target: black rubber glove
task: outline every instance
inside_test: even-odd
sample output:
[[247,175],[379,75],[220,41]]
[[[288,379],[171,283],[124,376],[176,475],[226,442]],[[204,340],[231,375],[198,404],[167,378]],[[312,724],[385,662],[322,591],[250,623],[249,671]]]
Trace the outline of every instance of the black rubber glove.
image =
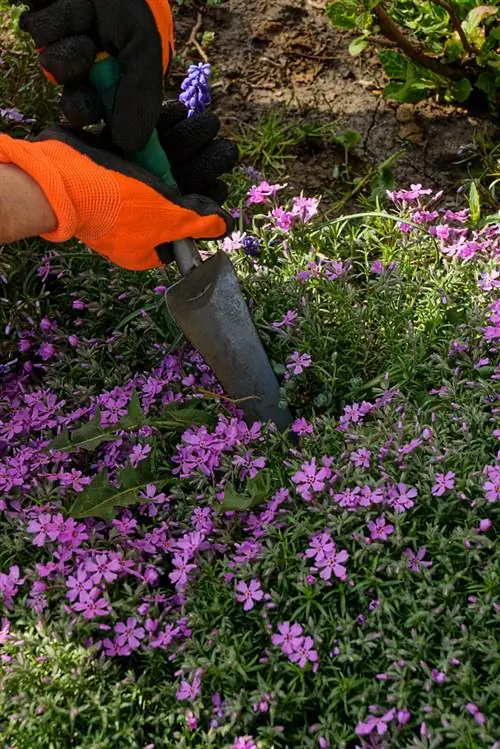
[[101,120],[101,107],[97,94],[86,82],[88,72],[98,52],[107,52],[117,58],[121,65],[122,77],[116,96],[112,119],[110,123],[114,144],[125,151],[132,152],[143,148],[151,135],[161,109],[163,80],[173,54],[173,21],[168,0],[27,0],[30,9],[21,16],[20,27],[31,34],[40,53],[40,63],[51,79],[65,85],[60,107],[68,120],[75,128],[97,123]]

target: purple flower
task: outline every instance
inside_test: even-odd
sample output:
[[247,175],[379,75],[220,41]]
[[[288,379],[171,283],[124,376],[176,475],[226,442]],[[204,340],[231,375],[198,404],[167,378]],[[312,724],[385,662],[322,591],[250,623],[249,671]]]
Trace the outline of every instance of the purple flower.
[[266,463],[266,459],[262,456],[254,458],[252,449],[246,451],[244,456],[236,455],[233,460],[233,464],[237,466],[241,469],[240,472],[239,477],[242,481],[247,477],[251,479],[255,477],[261,469],[265,467]]
[[417,495],[417,490],[411,487],[407,487],[404,483],[398,483],[395,487],[391,487],[390,498],[390,505],[397,513],[402,513],[414,506],[414,502],[413,500]]
[[360,448],[357,450],[353,451],[350,457],[351,462],[357,467],[363,468],[370,468],[371,451],[365,448]]
[[389,536],[394,532],[394,526],[391,524],[386,522],[384,515],[380,515],[376,520],[367,522],[368,529],[370,530],[370,535],[372,540],[379,540],[383,541],[387,540]]
[[177,700],[186,700],[193,701],[197,699],[201,691],[201,676],[203,672],[203,669],[197,669],[194,674],[193,680],[191,684],[187,680],[182,680],[179,689],[177,690],[176,697]]
[[279,329],[283,327],[293,328],[298,317],[298,313],[294,310],[288,310],[280,321],[272,322],[271,327],[275,329]]
[[247,235],[244,239],[242,243],[242,248],[245,254],[250,257],[258,257],[261,251],[263,240],[259,238],[252,236]]
[[465,705],[465,708],[478,724],[483,726],[486,721],[486,718],[484,714],[480,712],[478,706],[470,702]]
[[89,577],[86,571],[81,566],[77,570],[75,575],[69,575],[66,581],[67,593],[67,598],[72,602],[86,595],[94,586],[93,582]]
[[258,749],[252,737],[248,735],[244,736],[238,736],[235,740],[233,744],[231,745],[230,749]]
[[424,547],[420,547],[415,555],[415,553],[412,550],[408,548],[402,553],[406,556],[408,560],[407,565],[410,570],[414,572],[420,572],[422,567],[428,568],[432,566],[432,561],[425,561],[424,558],[427,553],[426,549]]
[[241,603],[243,603],[243,607],[245,611],[249,611],[254,607],[254,603],[260,601],[264,598],[264,594],[261,588],[259,581],[255,579],[250,580],[248,585],[243,581],[239,581],[236,586],[236,600]]
[[316,458],[313,457],[310,462],[306,462],[301,465],[301,470],[297,472],[292,476],[292,480],[296,487],[298,493],[307,501],[312,501],[312,492],[317,492],[322,491],[325,487],[325,480],[330,476],[330,470],[324,467],[318,468],[316,464]]
[[288,232],[291,228],[293,223],[294,217],[292,213],[280,207],[273,209],[271,216],[275,219],[276,226],[283,231]]
[[434,681],[438,684],[443,684],[446,680],[446,673],[442,672],[437,669],[432,669],[431,673],[431,677],[433,681]]
[[131,465],[135,468],[141,461],[145,460],[151,451],[151,445],[144,445],[138,444],[133,446],[130,455],[130,461]]
[[120,562],[116,558],[111,560],[107,554],[97,554],[93,560],[89,560],[85,565],[85,570],[91,574],[92,582],[96,585],[100,583],[103,578],[107,583],[115,582],[122,567]]
[[416,200],[425,195],[432,195],[432,189],[423,189],[421,184],[412,184],[410,190],[386,191],[391,201],[396,202],[396,201],[411,202]]
[[369,714],[365,721],[359,721],[355,728],[356,735],[361,736],[366,736],[375,733],[382,737],[388,730],[388,724],[395,718],[395,710],[393,709],[379,717]]
[[315,567],[320,570],[320,577],[324,580],[330,580],[332,575],[343,581],[347,575],[347,570],[343,563],[347,561],[349,557],[347,550],[340,550],[338,553],[335,549],[335,545],[333,545],[333,550],[328,549],[321,559],[315,558]]
[[496,502],[500,501],[500,472],[498,469],[494,469],[494,470],[490,472],[489,476],[483,483],[483,488],[486,500],[489,502]]
[[188,110],[188,118],[197,113],[202,113],[211,102],[211,96],[209,80],[211,73],[211,66],[207,63],[199,63],[188,67],[188,74],[181,84],[181,89],[182,93],[179,96],[179,100],[184,103]]
[[316,562],[320,562],[335,552],[335,543],[328,532],[324,532],[315,535],[311,538],[309,546],[305,553],[306,558],[312,559]]
[[291,430],[296,434],[301,437],[305,436],[313,433],[313,426],[306,419],[302,417],[297,419],[292,423]]
[[94,588],[87,593],[83,593],[81,594],[78,602],[73,604],[73,608],[83,614],[84,618],[89,620],[96,617],[108,615],[111,611],[111,607],[108,601],[104,598],[100,596],[100,591]]
[[297,623],[292,623],[286,621],[277,625],[278,633],[272,635],[271,640],[274,645],[280,646],[283,652],[288,655],[296,650],[302,643],[303,638],[302,635],[303,630],[301,625]]
[[286,366],[288,371],[294,375],[299,375],[307,368],[311,365],[312,360],[310,354],[301,354],[298,352],[294,352],[287,361]]
[[173,566],[176,568],[173,572],[169,573],[169,578],[176,586],[177,590],[183,590],[187,584],[189,572],[196,569],[196,565],[188,563],[189,556],[184,555],[175,555],[172,561]]
[[319,200],[315,198],[309,198],[301,196],[296,196],[292,198],[292,206],[291,215],[297,218],[304,223],[309,221],[318,214],[318,208]]
[[283,189],[287,185],[270,184],[266,181],[262,181],[258,185],[254,185],[247,191],[247,205],[268,203],[268,198],[275,196],[277,192]]
[[124,622],[118,622],[115,626],[115,632],[117,633],[116,642],[120,647],[126,646],[132,650],[136,649],[140,646],[140,642],[145,636],[145,629],[138,625],[136,618],[130,617]]
[[39,347],[37,352],[40,357],[43,361],[47,361],[55,355],[56,351],[55,346],[52,344],[47,342],[43,342]]
[[442,496],[446,491],[454,488],[455,482],[455,473],[448,470],[447,474],[437,473],[435,477],[435,482],[430,492],[435,496]]
[[297,643],[292,652],[287,655],[290,661],[298,663],[301,668],[305,667],[308,661],[314,663],[318,662],[318,654],[316,650],[314,650],[314,642],[312,638],[308,636],[300,638],[300,643]]

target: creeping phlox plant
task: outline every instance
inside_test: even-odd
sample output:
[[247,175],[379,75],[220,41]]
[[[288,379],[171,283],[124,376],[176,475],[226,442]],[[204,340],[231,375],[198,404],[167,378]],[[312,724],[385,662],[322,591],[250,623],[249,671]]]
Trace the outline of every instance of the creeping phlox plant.
[[[285,187],[256,179],[238,209],[239,230],[222,244],[237,264],[253,313],[282,384],[282,398],[294,410],[293,441],[264,424],[244,425],[236,404],[226,401],[209,369],[195,352],[162,336],[168,328],[163,296],[172,275],[136,276],[112,269],[80,248],[44,256],[26,287],[40,296],[10,308],[0,404],[0,595],[3,613],[0,635],[0,735],[6,747],[112,747],[118,732],[122,746],[270,749],[276,747],[498,747],[499,730],[497,625],[500,612],[497,532],[500,471],[497,460],[500,308],[497,297],[500,224],[481,223],[474,209],[442,204],[442,196],[418,185],[391,193],[389,210],[321,224],[317,199],[285,196]],[[91,264],[83,281],[73,273],[74,251]]]

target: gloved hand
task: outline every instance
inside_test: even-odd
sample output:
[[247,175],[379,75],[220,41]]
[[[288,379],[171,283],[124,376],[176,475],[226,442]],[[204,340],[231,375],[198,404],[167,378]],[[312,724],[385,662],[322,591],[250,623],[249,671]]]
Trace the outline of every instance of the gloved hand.
[[49,241],[62,242],[75,236],[116,264],[131,270],[147,270],[172,259],[165,244],[183,238],[207,239],[223,237],[232,227],[232,218],[217,205],[225,199],[225,185],[217,178],[233,168],[237,160],[237,149],[230,141],[215,138],[220,127],[217,118],[207,113],[186,119],[186,108],[177,101],[162,112],[157,129],[162,145],[170,158],[174,176],[182,190],[189,194],[182,196],[142,168],[103,148],[103,137],[58,126],[43,131],[32,143],[0,134],[0,163],[14,163],[32,177],[41,187],[57,218],[58,224],[56,231],[42,236]]
[[143,148],[151,135],[161,109],[163,80],[173,54],[173,20],[168,0],[27,0],[30,10],[21,15],[20,27],[31,34],[40,53],[40,62],[53,81],[64,84],[61,106],[63,113],[75,128],[99,122],[102,114],[99,99],[94,89],[86,83],[86,77],[98,51],[105,51],[118,59],[122,73],[110,124],[114,145],[126,152],[132,152]]

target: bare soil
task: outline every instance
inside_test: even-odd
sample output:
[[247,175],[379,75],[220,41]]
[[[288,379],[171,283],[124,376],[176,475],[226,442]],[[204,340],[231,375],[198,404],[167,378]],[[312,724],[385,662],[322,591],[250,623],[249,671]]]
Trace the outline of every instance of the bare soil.
[[[456,153],[461,147],[473,143],[475,129],[491,130],[492,126],[487,120],[474,118],[463,110],[431,101],[402,105],[382,99],[382,89],[386,82],[375,49],[357,58],[350,57],[347,49],[351,36],[332,28],[325,14],[326,0],[223,0],[217,8],[186,3],[177,10],[176,34],[178,50],[182,52],[183,62],[201,59],[193,40],[202,41],[204,32],[212,32],[215,40],[204,52],[217,69],[217,83],[214,90],[214,108],[222,121],[225,134],[236,135],[242,125],[253,125],[277,107],[306,122],[321,123],[335,121],[339,130],[357,130],[362,138],[353,153],[353,166],[359,175],[403,147],[406,151],[394,168],[400,186],[419,182],[438,188],[456,187],[466,174]],[[343,150],[327,138],[301,143],[291,160],[287,162],[287,172],[295,188],[311,192],[335,191],[335,166],[343,162]]]

